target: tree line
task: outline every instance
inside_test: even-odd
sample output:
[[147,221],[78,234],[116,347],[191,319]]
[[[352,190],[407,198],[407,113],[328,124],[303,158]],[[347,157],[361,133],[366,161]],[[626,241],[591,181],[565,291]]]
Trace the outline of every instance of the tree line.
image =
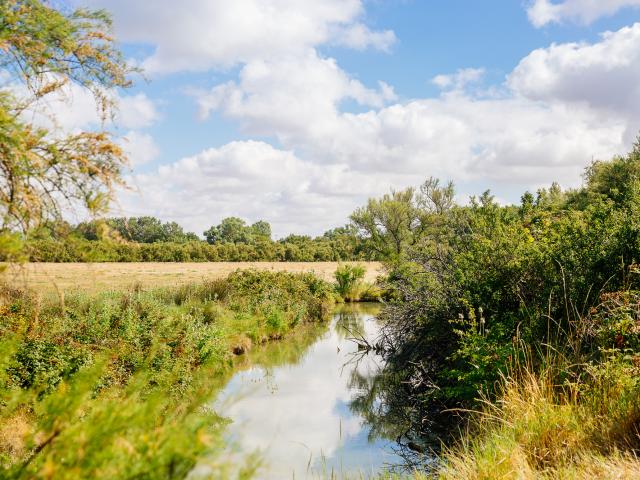
[[48,222],[29,234],[25,250],[30,261],[39,262],[167,262],[246,261],[334,261],[365,260],[376,258],[365,246],[359,237],[354,226],[339,227],[325,232],[322,236],[291,235],[279,240],[272,240],[270,223],[263,221],[258,221],[250,225],[238,217],[225,218],[218,225],[210,227],[204,233],[205,240],[200,239],[195,233],[186,231],[175,222],[165,222],[153,217],[116,218],[88,221],[73,225],[63,221]]

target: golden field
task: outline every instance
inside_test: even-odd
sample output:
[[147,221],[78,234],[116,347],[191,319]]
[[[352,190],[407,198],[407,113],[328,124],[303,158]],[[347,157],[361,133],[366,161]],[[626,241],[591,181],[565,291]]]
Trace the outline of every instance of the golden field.
[[[46,292],[58,290],[72,290],[95,291],[126,288],[140,283],[143,287],[170,286],[209,279],[221,278],[238,269],[249,269],[297,272],[313,272],[322,278],[331,281],[339,262],[217,262],[195,263],[163,263],[145,262],[143,263],[29,263],[21,265],[8,265],[2,276],[3,282],[16,287],[27,287]],[[358,262],[366,267],[365,281],[373,282],[382,271],[382,265],[378,262]]]

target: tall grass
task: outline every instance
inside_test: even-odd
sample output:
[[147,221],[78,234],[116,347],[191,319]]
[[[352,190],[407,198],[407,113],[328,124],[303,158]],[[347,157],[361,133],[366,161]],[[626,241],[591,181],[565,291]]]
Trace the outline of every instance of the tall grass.
[[[544,367],[534,367],[532,362],[515,365],[510,373],[502,377],[496,401],[483,400],[483,409],[473,415],[472,421],[459,444],[445,451],[441,468],[437,475],[441,480],[524,479],[615,479],[640,478],[640,460],[636,457],[640,444],[640,367],[636,357],[625,356],[619,352],[612,352],[601,361],[578,366],[567,363],[568,359],[562,356],[546,357]],[[566,375],[571,371],[580,372],[573,376]]]

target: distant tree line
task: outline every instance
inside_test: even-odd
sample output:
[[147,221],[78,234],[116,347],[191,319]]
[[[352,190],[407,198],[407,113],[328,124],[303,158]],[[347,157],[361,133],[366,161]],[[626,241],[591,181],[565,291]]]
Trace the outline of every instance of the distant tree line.
[[262,220],[249,224],[237,217],[224,218],[218,225],[212,226],[203,233],[205,240],[201,240],[194,232],[186,232],[177,222],[164,222],[154,217],[111,218],[84,222],[74,225],[62,221],[48,222],[30,234],[26,243],[29,260],[35,262],[171,262],[244,261],[332,261],[365,260],[379,258],[359,237],[355,226],[349,225],[329,230],[321,236],[291,235],[279,240],[272,240],[271,224]]

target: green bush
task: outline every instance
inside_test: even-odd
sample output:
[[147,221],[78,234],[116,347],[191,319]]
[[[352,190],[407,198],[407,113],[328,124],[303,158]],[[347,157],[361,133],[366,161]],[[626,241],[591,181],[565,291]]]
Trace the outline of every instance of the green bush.
[[301,262],[363,260],[373,258],[364,254],[358,244],[348,243],[339,239],[329,239],[325,237],[301,240],[294,238],[289,241],[259,240],[252,244],[242,243],[218,243],[211,245],[203,241],[195,240],[180,242],[169,242],[139,243],[108,239],[87,239],[71,235],[61,238],[31,238],[26,243],[26,250],[29,261],[34,262],[203,262],[221,261],[236,262],[261,261],[292,261]]
[[367,270],[361,265],[355,264],[342,264],[338,266],[334,275],[336,281],[335,288],[337,293],[344,299],[348,301],[359,301],[363,290],[362,281]]
[[[388,291],[394,294],[381,315],[384,333],[378,344],[387,362],[375,397],[384,404],[384,412],[400,412],[403,421],[410,423],[410,430],[417,438],[451,433],[452,411],[477,408],[479,391],[491,400],[509,367],[523,358],[523,344],[541,351],[547,344],[572,360],[566,364],[582,365],[603,360],[603,352],[614,349],[634,357],[640,345],[637,298],[640,281],[637,265],[640,258],[640,144],[629,155],[606,162],[597,162],[587,170],[583,188],[563,192],[557,184],[533,194],[524,193],[520,205],[499,205],[487,191],[464,206],[450,204],[445,208],[435,208],[426,200],[417,206],[420,220],[410,238],[388,264],[390,270]],[[534,373],[540,365],[531,365]]]

